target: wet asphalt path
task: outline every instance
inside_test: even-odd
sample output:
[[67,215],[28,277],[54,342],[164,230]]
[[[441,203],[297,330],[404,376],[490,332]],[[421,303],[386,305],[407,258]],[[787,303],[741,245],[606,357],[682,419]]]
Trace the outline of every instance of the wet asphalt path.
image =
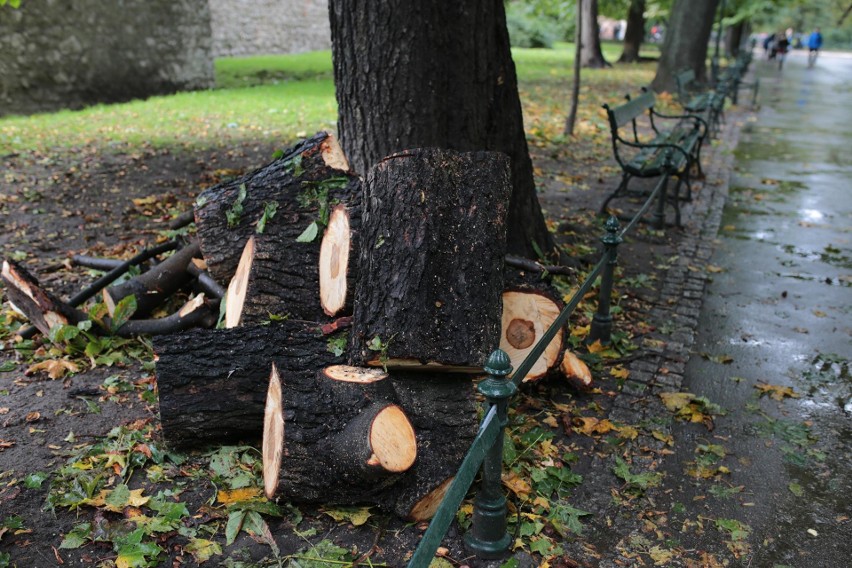
[[[755,121],[745,124],[736,156],[736,168],[712,264],[716,270],[707,289],[697,335],[682,389],[703,396],[727,410],[711,432],[699,424],[677,423],[674,429],[677,451],[666,463],[666,504],[681,547],[712,551],[719,559],[739,555],[733,566],[836,568],[852,566],[852,380],[849,367],[852,356],[852,104],[852,58],[823,54],[814,69],[806,69],[804,54],[793,53],[780,73],[775,65],[756,59],[753,67],[761,78],[761,108]],[[759,396],[758,384],[789,388],[800,398]],[[701,464],[716,475],[703,479],[683,475]],[[743,529],[734,535],[729,528]]]

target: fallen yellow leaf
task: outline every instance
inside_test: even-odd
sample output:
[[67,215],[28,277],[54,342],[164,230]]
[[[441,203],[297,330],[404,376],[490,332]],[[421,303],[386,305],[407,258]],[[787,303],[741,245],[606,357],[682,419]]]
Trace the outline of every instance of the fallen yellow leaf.
[[796,398],[801,396],[788,386],[775,385],[759,382],[753,386],[760,391],[760,396],[769,395],[773,400],[782,401],[785,397]]
[[527,481],[520,477],[514,471],[509,471],[502,476],[502,483],[511,491],[520,498],[524,499],[528,497],[533,489]]
[[257,487],[247,487],[233,490],[222,490],[218,492],[217,501],[222,504],[229,505],[237,502],[254,500],[261,497],[262,490]]
[[29,375],[41,371],[47,372],[49,378],[54,379],[62,378],[68,372],[75,373],[79,371],[78,365],[70,361],[63,359],[50,359],[33,364],[26,370],[25,374]]

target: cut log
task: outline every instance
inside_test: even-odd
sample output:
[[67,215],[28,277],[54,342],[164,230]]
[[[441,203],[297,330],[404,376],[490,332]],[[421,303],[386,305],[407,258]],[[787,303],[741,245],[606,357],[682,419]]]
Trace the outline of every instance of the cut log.
[[117,304],[123,299],[129,296],[135,296],[137,306],[134,316],[139,317],[149,314],[178,290],[189,282],[192,277],[187,271],[187,267],[193,258],[200,254],[199,244],[195,243],[185,247],[149,270],[120,284],[104,289],[103,298],[110,315],[114,315]]
[[592,389],[592,375],[587,365],[571,351],[566,349],[563,354],[560,366],[560,372],[569,383],[576,389],[584,392]]
[[[325,321],[332,317],[350,314],[357,265],[350,252],[360,224],[360,199],[358,195],[349,195],[349,206],[340,203],[332,210],[322,241],[305,243],[296,241],[315,212],[298,215],[301,224],[279,223],[261,235],[253,235],[248,238],[235,274],[228,288],[226,307],[226,327],[264,323],[272,316],[286,316],[309,321]],[[307,211],[294,205],[291,210]]]
[[37,279],[18,263],[10,260],[4,260],[0,276],[6,287],[6,293],[11,303],[44,335],[48,335],[51,328],[57,325],[75,325],[79,322],[88,319],[86,314],[67,304],[46,290],[42,288]]
[[275,363],[282,376],[315,381],[316,370],[344,362],[342,356],[336,356],[328,350],[328,337],[321,336],[318,324],[290,321],[283,321],[268,325],[215,330],[194,330],[168,336],[155,337],[153,343],[157,361],[156,368],[164,440],[173,447],[192,446],[199,447],[213,443],[219,444],[242,441],[259,441],[263,431],[264,413],[271,363]]
[[349,504],[379,501],[378,496],[415,462],[417,451],[415,433],[403,410],[392,402],[394,392],[386,374],[376,370],[349,368],[334,366],[309,376],[280,373],[279,367],[274,365],[270,376],[264,421],[263,453],[264,461],[264,489],[269,498],[279,495],[298,502],[320,502],[328,504]]
[[418,522],[431,518],[434,514],[475,437],[479,424],[473,382],[469,376],[444,374],[424,378],[423,373],[393,373],[391,380],[398,403],[404,410],[415,430],[417,442],[417,461],[389,491],[385,502],[380,502],[379,506],[390,510],[406,520]]
[[[557,318],[561,310],[559,301],[546,291],[527,286],[505,291],[502,296],[503,304],[501,333],[499,345],[509,356],[513,368],[517,369],[547,329]],[[536,381],[546,376],[549,370],[559,364],[562,349],[564,332],[560,330],[524,378],[524,382]]]
[[198,288],[210,297],[222,299],[226,294],[226,289],[213,279],[211,275],[206,270],[206,263],[201,259],[193,258],[191,262],[187,265],[187,270],[197,281]]
[[352,300],[354,293],[357,272],[354,268],[358,252],[356,244],[360,231],[360,214],[353,215],[350,208],[339,204],[331,212],[328,225],[324,233],[319,256],[319,288],[320,304],[325,314],[332,317],[352,312]]
[[[277,233],[280,241],[294,241],[314,221],[324,224],[330,207],[337,201],[349,203],[351,196],[360,193],[360,181],[349,170],[349,166],[337,142],[332,135],[322,132],[286,151],[282,157],[253,172],[231,181],[206,189],[195,202],[195,215],[197,234],[210,274],[219,282],[230,282],[235,272],[242,252],[249,237],[256,233],[258,223],[272,203],[278,206],[272,219],[267,218],[264,234]],[[318,239],[315,246],[287,247],[294,250],[286,268],[299,277],[297,270],[317,270]],[[295,256],[308,250],[313,251],[307,259]]]
[[371,169],[367,176],[359,258],[359,275],[356,291],[350,350],[352,362],[359,365],[414,368],[462,370],[477,372],[499,338],[500,310],[505,250],[506,209],[511,189],[507,156],[492,152],[465,153],[436,149],[420,149],[401,152],[385,159]]

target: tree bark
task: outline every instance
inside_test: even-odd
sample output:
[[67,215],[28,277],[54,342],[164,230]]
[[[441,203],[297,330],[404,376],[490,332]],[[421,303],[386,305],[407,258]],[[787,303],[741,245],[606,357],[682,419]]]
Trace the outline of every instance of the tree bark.
[[747,20],[743,20],[726,28],[725,41],[725,50],[727,55],[735,57],[738,55],[743,45],[744,37],[748,37],[749,24]]
[[184,333],[155,337],[153,342],[155,355],[161,418],[164,440],[173,447],[197,446],[243,441],[258,441],[262,436],[264,409],[271,367],[273,361],[283,375],[312,378],[318,369],[344,362],[342,357],[329,352],[328,338],[321,335],[318,324],[290,321],[284,321],[265,326],[212,330],[194,330]]
[[400,478],[400,474],[410,468],[416,460],[417,448],[414,430],[404,411],[393,403],[394,393],[386,373],[365,369],[356,381],[349,378],[359,374],[356,367],[345,376],[333,367],[307,375],[280,373],[275,366],[270,376],[265,412],[263,446],[265,491],[268,497],[282,496],[293,501],[332,504],[350,504],[380,502],[379,495]]
[[418,149],[390,156],[371,169],[367,176],[359,264],[360,276],[356,289],[351,348],[353,364],[386,366],[427,365],[479,368],[496,343],[499,334],[500,300],[503,284],[506,203],[510,189],[507,157],[493,152],[459,152],[435,149]]
[[6,260],[3,264],[0,276],[6,288],[6,293],[11,303],[22,312],[35,327],[44,335],[48,336],[51,328],[57,325],[75,325],[79,322],[87,319],[87,315],[64,302],[46,290],[42,288],[37,279],[19,264],[14,261]]
[[437,375],[424,379],[420,373],[392,373],[391,379],[398,403],[405,411],[416,433],[418,453],[417,461],[390,490],[386,503],[380,505],[391,510],[404,519],[414,522],[426,520],[433,516],[470,446],[476,434],[479,423],[472,379],[465,376]]
[[677,72],[686,67],[693,69],[698,80],[706,80],[706,62],[708,43],[714,21],[714,15],[719,0],[675,0],[670,15],[656,75],[651,86],[657,92],[669,91],[673,92],[676,87],[674,77]]
[[611,66],[603,56],[601,48],[598,18],[598,0],[580,0],[580,10],[582,11],[581,30],[581,40],[583,48],[581,54],[581,66],[587,68],[602,68]]
[[627,63],[632,63],[641,61],[640,50],[645,37],[645,0],[631,0],[627,16],[627,22],[623,44],[623,51],[618,62]]
[[464,151],[489,150],[504,152],[511,157],[513,191],[509,207],[508,236],[509,252],[536,259],[536,248],[548,254],[553,248],[553,240],[545,225],[536,192],[524,129],[514,64],[511,57],[503,0],[475,0],[464,2],[441,2],[389,0],[369,0],[358,5],[344,0],[329,1],[334,69],[339,114],[338,125],[341,143],[356,170],[363,172],[386,156],[407,148],[440,147]]
[[103,290],[103,298],[110,316],[114,315],[117,304],[126,297],[132,296],[136,298],[136,310],[133,315],[139,317],[149,314],[178,290],[190,282],[192,277],[188,270],[188,266],[194,257],[200,255],[200,248],[197,243],[193,243],[176,252],[171,256],[149,270],[122,283]]
[[328,215],[328,225],[321,238],[319,234],[312,242],[298,242],[297,238],[319,213],[316,206],[303,207],[296,203],[287,204],[283,196],[279,196],[279,203],[286,204],[284,208],[294,213],[292,219],[280,219],[262,235],[251,235],[247,241],[234,277],[228,289],[226,308],[226,327],[257,324],[267,321],[273,316],[291,317],[302,320],[327,322],[331,318],[351,314],[357,271],[357,241],[360,230],[361,203],[359,193],[348,193],[350,189],[347,185],[343,192],[335,191],[329,196],[329,202],[346,201],[336,205]]
[[[265,232],[273,232],[279,227],[300,227],[300,231],[292,236],[293,240],[313,222],[317,220],[317,213],[323,201],[315,197],[327,189],[329,193],[327,205],[335,199],[345,200],[359,191],[358,179],[349,172],[349,165],[334,137],[322,132],[286,151],[282,157],[261,168],[242,177],[205,190],[196,201],[195,218],[199,243],[210,274],[222,284],[227,284],[233,276],[247,239],[257,232],[257,225],[269,203],[277,204],[278,208],[273,218],[267,222]],[[233,210],[239,199],[241,185],[245,187],[245,198],[241,201],[242,212],[238,214]],[[311,255],[311,265],[316,269],[316,256]],[[230,224],[227,212],[232,212]]]
[[565,131],[566,135],[573,136],[576,121],[576,117],[579,104],[579,100],[581,73],[582,66],[581,61],[583,49],[582,35],[583,13],[583,9],[577,9],[576,14],[575,39],[575,51],[573,69],[573,81],[571,93],[570,106],[569,114],[566,120]]

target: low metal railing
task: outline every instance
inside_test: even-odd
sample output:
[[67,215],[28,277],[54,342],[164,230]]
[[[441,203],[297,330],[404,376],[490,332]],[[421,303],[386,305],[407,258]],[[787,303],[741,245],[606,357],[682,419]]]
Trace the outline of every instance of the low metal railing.
[[484,367],[487,377],[477,386],[489,405],[478,432],[457,473],[430,524],[408,564],[408,568],[428,568],[441,542],[479,471],[481,470],[480,488],[474,500],[471,531],[464,536],[466,547],[480,558],[490,559],[502,557],[509,549],[512,539],[508,532],[508,508],[501,482],[504,434],[508,419],[508,406],[520,383],[592,287],[600,275],[601,279],[597,309],[590,326],[589,340],[609,343],[611,338],[612,320],[610,309],[618,246],[623,242],[625,234],[631,230],[652,205],[656,203],[655,218],[661,215],[666,203],[668,176],[663,176],[649,195],[640,209],[622,230],[617,217],[609,217],[604,226],[606,234],[600,239],[605,248],[600,259],[554,321],[513,374],[508,355],[498,348],[489,357]]

